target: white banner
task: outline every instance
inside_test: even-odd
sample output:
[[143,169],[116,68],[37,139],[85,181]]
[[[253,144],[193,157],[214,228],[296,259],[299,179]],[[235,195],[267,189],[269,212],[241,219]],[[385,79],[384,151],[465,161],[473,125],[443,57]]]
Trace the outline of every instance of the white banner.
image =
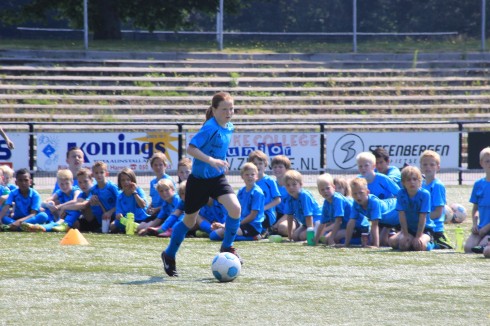
[[[228,150],[227,159],[230,165],[230,170],[239,170],[244,163],[246,163],[249,153],[255,150],[262,150],[269,158],[269,164],[274,156],[281,155],[285,155],[291,160],[292,168],[302,171],[318,171],[320,168],[320,133],[300,133],[233,133],[233,137]],[[187,146],[192,137],[196,133],[186,133],[186,137]]]
[[433,150],[441,155],[441,168],[458,168],[459,152],[459,136],[458,132],[452,132],[398,133],[394,132],[378,133],[326,133],[327,139],[327,169],[357,170],[356,157],[360,152],[371,151],[378,147],[382,147],[386,149],[390,157],[390,164],[398,167],[402,167],[407,164],[419,167],[419,158],[423,151],[428,150]]
[[96,161],[102,161],[106,163],[110,172],[116,172],[127,166],[136,171],[151,171],[148,160],[155,152],[162,152],[166,154],[170,164],[167,168],[168,170],[176,169],[178,161],[178,133],[153,131],[145,133],[43,133],[37,134],[37,169],[40,171],[57,171],[58,169],[67,167],[66,158],[66,153],[69,148],[74,147],[79,147],[85,153],[85,164],[88,168]]
[[15,148],[12,150],[9,149],[4,139],[0,137],[0,165],[9,165],[12,169],[17,170],[23,168],[29,169],[29,133],[13,133],[7,132],[7,134],[10,139],[14,144]]

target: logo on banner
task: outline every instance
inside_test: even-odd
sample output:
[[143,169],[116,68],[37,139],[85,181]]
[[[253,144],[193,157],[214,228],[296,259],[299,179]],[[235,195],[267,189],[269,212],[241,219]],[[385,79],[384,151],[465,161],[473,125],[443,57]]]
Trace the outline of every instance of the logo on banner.
[[343,169],[351,169],[357,166],[356,157],[358,154],[364,151],[364,143],[361,138],[357,135],[353,134],[346,134],[337,140],[334,147],[333,152],[333,157],[335,164],[339,167]]

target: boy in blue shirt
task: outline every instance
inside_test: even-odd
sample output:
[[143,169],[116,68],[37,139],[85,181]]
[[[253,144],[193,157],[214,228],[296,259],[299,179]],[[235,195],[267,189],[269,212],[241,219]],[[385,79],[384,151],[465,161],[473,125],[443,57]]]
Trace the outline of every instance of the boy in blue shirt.
[[222,204],[210,197],[207,205],[203,206],[199,212],[196,224],[198,230],[202,231],[206,233],[208,237],[211,232],[216,229],[224,227],[226,216],[226,211]]
[[78,220],[74,223],[72,227],[80,230],[81,231],[100,231],[100,226],[97,221],[94,217],[91,209],[89,200],[91,196],[91,189],[93,186],[93,182],[92,173],[90,169],[86,168],[81,168],[77,173],[76,178],[78,185],[80,189],[79,195],[74,203],[65,205],[63,209],[70,210],[75,210],[80,211],[81,214]]
[[425,175],[422,185],[423,188],[429,191],[431,199],[431,208],[430,217],[434,222],[435,225],[434,230],[434,239],[435,249],[451,249],[453,248],[448,237],[445,233],[444,223],[445,219],[446,191],[444,184],[435,176],[440,169],[440,156],[437,152],[430,150],[426,150],[421,154],[420,161],[420,165],[421,173]]
[[[239,202],[242,207],[240,221],[240,225],[237,231],[236,241],[251,241],[261,239],[262,225],[265,217],[264,208],[265,197],[260,187],[255,183],[258,177],[258,169],[253,163],[247,162],[242,166],[240,174],[245,184],[245,186],[240,189],[237,195]],[[220,241],[223,239],[225,228],[219,228],[210,233],[210,240]]]
[[322,215],[318,229],[315,236],[315,243],[318,243],[319,239],[322,235],[326,234],[326,245],[334,245],[340,242],[341,239],[345,238],[345,231],[350,215],[353,203],[352,198],[344,197],[341,193],[337,192],[333,177],[329,173],[324,173],[318,177],[317,182],[318,191],[325,200],[323,204]]
[[399,168],[390,165],[390,158],[388,153],[383,147],[379,147],[371,151],[376,158],[375,165],[376,167],[374,171],[381,173],[387,176],[392,180],[401,188],[401,172]]
[[287,197],[284,209],[284,213],[287,217],[288,235],[288,239],[291,241],[305,241],[307,228],[315,227],[316,222],[319,224],[322,217],[322,212],[320,207],[311,193],[307,190],[303,188],[303,179],[301,173],[295,170],[288,170],[284,177],[285,186],[289,196]]
[[74,186],[73,175],[71,171],[67,169],[62,169],[57,172],[57,183],[59,187],[47,200],[41,204],[49,218],[47,223],[32,224],[25,221],[21,226],[24,231],[38,232],[65,232],[77,222],[81,211],[65,209],[75,203],[80,191],[79,186]]
[[[389,235],[388,230],[399,226],[398,212],[396,210],[396,198],[391,198],[382,200],[370,193],[367,182],[365,178],[356,178],[351,181],[351,189],[354,200],[351,216],[351,219],[360,222],[361,232],[366,233],[366,230],[361,230],[365,225],[364,217],[371,222],[371,227],[370,231],[371,237],[371,245],[374,247],[378,247],[381,245],[388,245],[388,239]],[[356,236],[361,235],[357,231]],[[355,222],[350,222],[351,226]]]
[[157,191],[162,200],[162,203],[157,218],[147,223],[141,223],[138,234],[142,235],[146,234],[151,235],[156,235],[160,237],[170,237],[174,224],[183,219],[186,182],[185,181],[180,184],[178,194],[175,190],[175,186],[172,180],[164,178],[159,180],[156,186]]
[[[78,171],[82,168],[84,161],[84,154],[82,150],[78,147],[72,147],[70,148],[69,148],[66,154],[66,162],[68,166],[68,169],[73,173],[71,174],[75,177],[76,176]],[[56,182],[55,187],[54,185],[53,193],[60,189],[58,182]],[[74,182],[74,186],[78,186],[77,180],[75,178]]]
[[110,223],[114,219],[116,207],[117,198],[119,194],[119,190],[117,185],[111,181],[107,179],[108,171],[107,164],[98,160],[92,167],[92,172],[97,184],[94,185],[91,190],[91,196],[89,200],[91,206],[92,212],[98,223],[98,224],[102,226],[102,221],[106,219],[106,223]]
[[156,188],[157,182],[163,178],[167,179],[172,180],[171,176],[166,173],[168,162],[164,153],[158,152],[153,155],[150,159],[150,165],[156,177],[150,181],[150,188],[149,195],[151,199],[151,203],[148,207],[147,212],[153,219],[156,218],[160,210],[162,204],[162,200]]
[[376,159],[374,155],[370,152],[361,152],[356,158],[358,169],[361,176],[367,179],[369,192],[380,199],[395,198],[400,188],[396,183],[387,176],[381,173],[375,172],[375,167]]
[[479,253],[483,252],[486,258],[490,253],[490,246],[488,245],[490,236],[490,147],[485,147],[480,153],[480,164],[485,173],[485,177],[477,180],[474,184],[470,198],[470,202],[473,204],[472,213],[472,224],[471,233],[465,244],[465,252],[468,253],[474,252]]
[[434,245],[432,241],[433,235],[434,223],[430,216],[431,208],[430,193],[421,187],[422,183],[422,175],[419,169],[413,166],[408,166],[402,170],[402,181],[403,187],[399,192],[397,198],[397,204],[396,208],[399,213],[401,231],[389,239],[390,246],[394,249],[398,249],[402,251],[423,251],[433,249]]
[[266,154],[258,149],[249,154],[248,158],[248,162],[252,162],[258,168],[258,179],[256,183],[263,191],[265,198],[265,204],[264,208],[265,216],[263,226],[263,236],[266,237],[270,233],[269,230],[276,222],[276,207],[281,201],[281,195],[276,181],[271,177],[264,173],[269,164],[268,158]]
[[278,155],[273,157],[271,161],[271,165],[273,174],[276,178],[276,180],[281,198],[281,202],[276,206],[276,222],[271,228],[271,234],[278,234],[282,236],[288,236],[287,221],[287,216],[284,215],[284,210],[286,199],[289,196],[285,186],[284,179],[285,174],[291,167],[291,162],[287,156],[283,155]]
[[[25,222],[30,223],[45,223],[48,219],[46,212],[41,212],[41,197],[38,192],[30,187],[32,182],[30,172],[26,169],[21,169],[16,171],[16,184],[18,188],[11,192],[8,197],[3,208],[0,212],[0,218],[3,231],[21,231],[20,225]],[[14,209],[12,218],[9,213],[12,208]]]

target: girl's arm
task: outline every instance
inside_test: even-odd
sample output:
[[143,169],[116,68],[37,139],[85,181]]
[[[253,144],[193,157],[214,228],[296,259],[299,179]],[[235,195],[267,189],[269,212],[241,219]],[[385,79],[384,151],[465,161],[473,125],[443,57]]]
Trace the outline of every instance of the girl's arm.
[[407,224],[405,211],[399,211],[399,219],[400,223],[401,231],[404,237],[408,237],[408,228]]
[[476,235],[479,234],[478,225],[479,216],[478,211],[478,204],[473,204],[472,213],[472,227],[471,229],[472,233]]
[[276,206],[280,204],[281,200],[281,198],[279,197],[275,197],[273,200],[266,205],[264,206],[264,210],[267,210]]
[[420,238],[422,236],[425,226],[427,213],[419,213],[419,218],[417,227],[416,238]]
[[204,153],[199,149],[193,145],[189,145],[187,149],[187,153],[197,159],[206,163],[219,170],[223,169],[226,171],[228,168],[228,162],[226,161],[214,158]]

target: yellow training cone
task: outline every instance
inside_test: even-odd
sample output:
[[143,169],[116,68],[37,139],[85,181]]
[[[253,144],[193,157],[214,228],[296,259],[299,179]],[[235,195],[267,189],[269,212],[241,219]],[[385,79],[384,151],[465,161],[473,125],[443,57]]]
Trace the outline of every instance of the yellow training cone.
[[78,229],[70,229],[60,242],[61,245],[86,245],[90,244],[88,242],[79,231]]

